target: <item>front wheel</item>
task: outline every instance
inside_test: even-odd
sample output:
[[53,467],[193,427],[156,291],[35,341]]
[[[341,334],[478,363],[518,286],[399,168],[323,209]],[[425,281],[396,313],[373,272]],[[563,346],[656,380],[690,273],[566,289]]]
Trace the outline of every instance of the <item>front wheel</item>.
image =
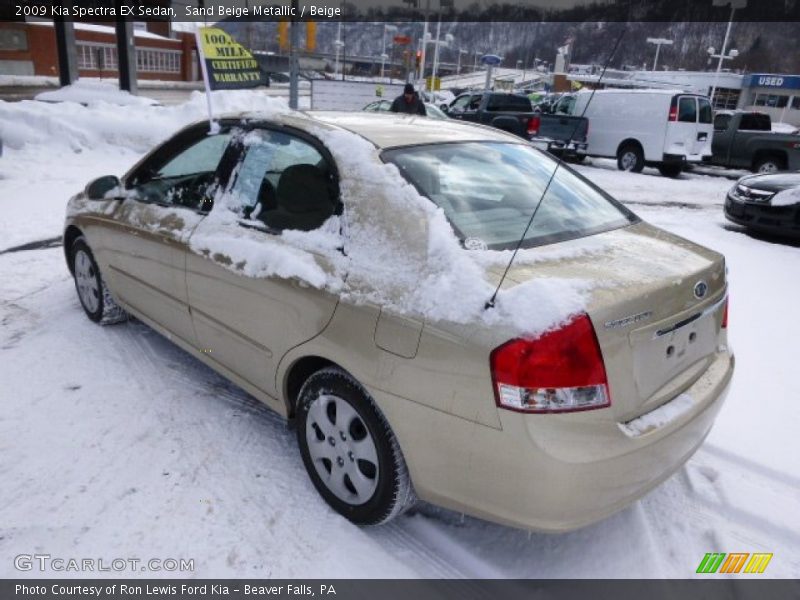
[[116,304],[107,287],[101,275],[93,254],[84,237],[78,237],[71,246],[72,271],[79,300],[85,312],[89,319],[102,325],[112,324],[127,320],[128,316],[126,312]]
[[640,173],[644,167],[644,156],[641,148],[635,144],[627,144],[620,149],[617,157],[619,170]]
[[373,525],[388,522],[413,504],[414,496],[407,468],[397,441],[388,424],[367,393],[353,378],[338,368],[330,367],[313,374],[305,383],[299,393],[297,412],[297,439],[306,469],[316,489],[331,507],[354,523],[361,525]]

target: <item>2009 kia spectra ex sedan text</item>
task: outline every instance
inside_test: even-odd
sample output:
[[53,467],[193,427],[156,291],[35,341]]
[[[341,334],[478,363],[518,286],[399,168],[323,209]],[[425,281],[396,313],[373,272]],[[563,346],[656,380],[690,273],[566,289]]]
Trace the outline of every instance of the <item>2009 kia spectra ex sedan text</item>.
[[63,243],[83,309],[94,322],[109,323],[134,315],[295,423],[300,451],[314,486],[334,509],[358,524],[382,523],[405,510],[416,497],[479,517],[536,530],[565,531],[601,519],[638,498],[677,470],[703,442],[723,401],[735,364],[727,342],[727,283],[723,256],[646,224],[586,179],[510,134],[480,126],[378,114],[299,113],[287,111],[222,118],[210,133],[208,122],[189,126],[146,156],[120,180],[112,176],[97,179],[70,201]]

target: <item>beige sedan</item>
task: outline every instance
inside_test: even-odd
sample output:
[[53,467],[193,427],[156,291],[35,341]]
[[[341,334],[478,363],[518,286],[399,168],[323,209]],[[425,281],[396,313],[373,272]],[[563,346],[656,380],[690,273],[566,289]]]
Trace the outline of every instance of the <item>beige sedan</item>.
[[103,325],[135,316],[293,422],[306,469],[320,495],[338,512],[358,524],[384,523],[420,499],[483,518],[535,530],[564,531],[596,521],[633,502],[675,472],[702,444],[725,397],[735,363],[727,341],[727,284],[723,256],[646,224],[580,175],[516,137],[482,126],[401,116],[288,112],[225,117],[210,134],[207,122],[188,127],[151,152],[120,179],[111,175],[94,181],[70,201],[64,234],[65,255],[83,308],[90,319]]

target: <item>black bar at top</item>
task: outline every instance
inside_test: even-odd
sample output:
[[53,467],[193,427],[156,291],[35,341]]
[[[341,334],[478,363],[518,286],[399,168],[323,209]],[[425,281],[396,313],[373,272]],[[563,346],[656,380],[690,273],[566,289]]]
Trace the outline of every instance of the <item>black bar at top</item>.
[[[299,0],[297,20],[396,22],[423,21],[426,11],[444,21],[547,22],[585,22],[589,21],[622,22],[727,22],[731,16],[730,0],[494,0],[490,2],[474,0]],[[274,0],[270,2],[246,2],[242,0],[206,0],[201,3],[210,14],[186,14],[186,7],[198,7],[198,0],[123,0],[123,4],[134,10],[129,17],[137,21],[160,20],[214,22],[224,19],[238,21],[271,21],[290,18],[291,0]],[[745,0],[733,0],[737,7],[732,18],[741,22],[800,22],[800,2],[777,0]],[[26,15],[52,19],[61,4],[59,0],[0,0],[0,20],[22,20]],[[64,18],[92,22],[113,22],[119,16],[115,0],[80,0]],[[273,6],[280,10],[273,15],[254,15],[255,6]],[[96,10],[81,17],[73,12],[79,8]],[[32,11],[44,10],[45,14],[31,15]],[[164,15],[162,9],[170,9],[169,14]],[[246,15],[241,11],[246,8],[250,11]]]

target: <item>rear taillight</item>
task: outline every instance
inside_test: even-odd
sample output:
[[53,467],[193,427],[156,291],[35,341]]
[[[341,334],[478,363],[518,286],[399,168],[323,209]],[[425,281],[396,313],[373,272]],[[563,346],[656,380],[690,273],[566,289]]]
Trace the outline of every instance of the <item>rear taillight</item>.
[[527,126],[527,135],[534,136],[538,135],[539,130],[541,121],[539,116],[534,116],[529,119]]
[[728,323],[728,307],[729,301],[727,296],[724,302],[723,313],[722,317],[721,328],[727,329]]
[[583,314],[559,329],[546,333],[535,339],[513,339],[492,351],[490,361],[495,397],[499,407],[521,412],[546,413],[587,410],[609,407],[611,403],[606,372],[602,355],[593,325],[588,315]]
[[676,105],[672,106],[671,105],[669,112],[668,121],[673,122],[677,122],[678,118],[678,110]]

